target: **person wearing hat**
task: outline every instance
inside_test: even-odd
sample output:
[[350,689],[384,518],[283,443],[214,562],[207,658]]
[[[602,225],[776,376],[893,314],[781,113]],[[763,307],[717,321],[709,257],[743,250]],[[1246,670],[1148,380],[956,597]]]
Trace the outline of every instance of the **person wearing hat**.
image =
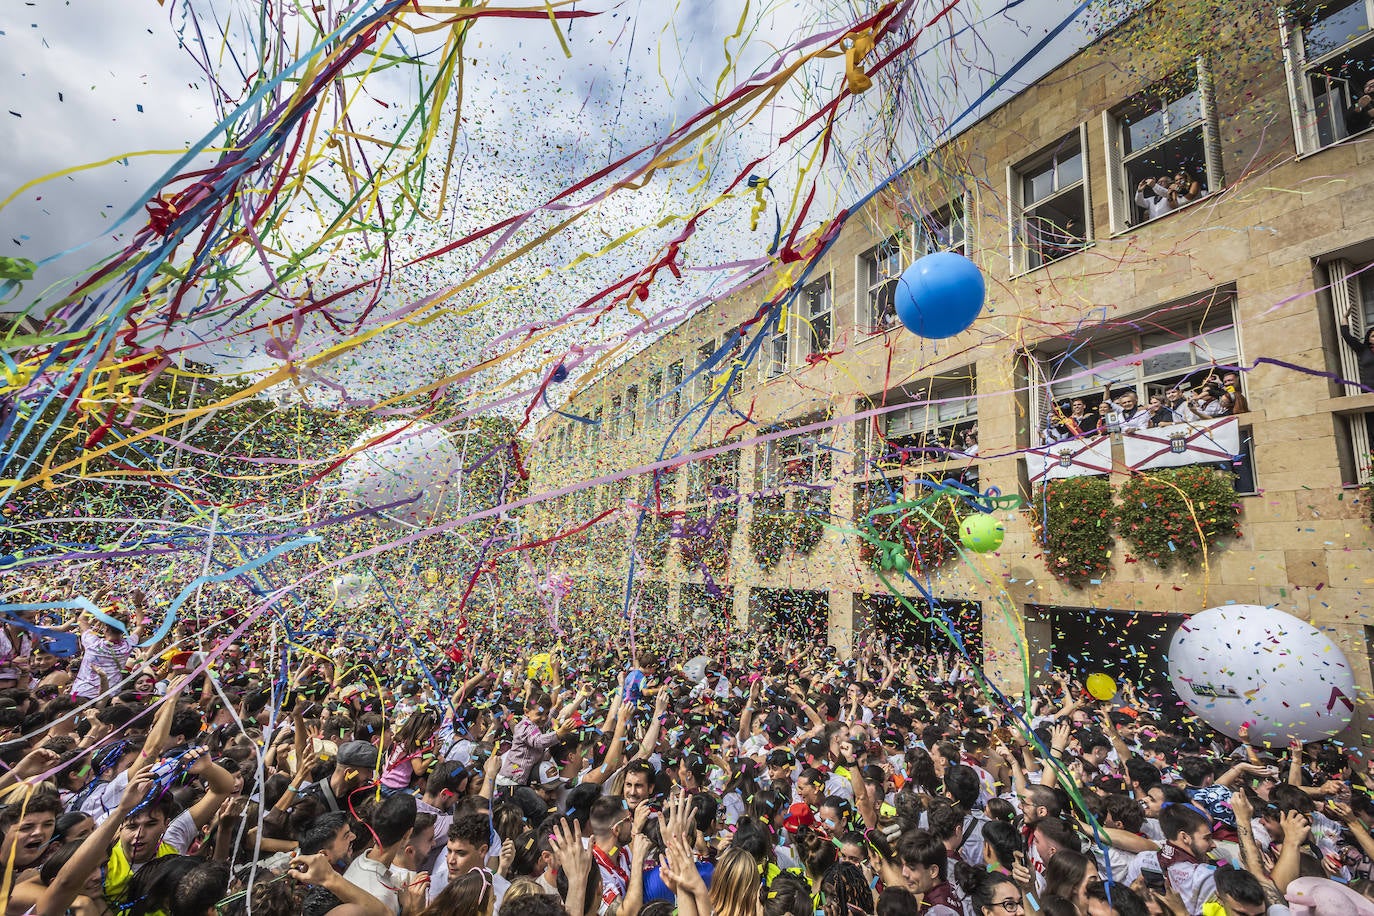
[[362,741],[349,741],[339,747],[333,772],[326,778],[308,785],[298,793],[299,797],[318,797],[330,812],[347,810],[348,797],[361,788],[376,782],[376,771],[378,763],[378,751],[373,745]]

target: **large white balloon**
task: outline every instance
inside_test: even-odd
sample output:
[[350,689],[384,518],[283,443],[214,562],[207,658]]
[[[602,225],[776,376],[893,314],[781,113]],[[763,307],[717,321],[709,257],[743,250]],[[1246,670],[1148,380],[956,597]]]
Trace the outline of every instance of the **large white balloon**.
[[381,509],[387,517],[425,528],[437,523],[446,509],[450,509],[456,504],[461,482],[461,453],[446,431],[438,427],[401,421],[372,429],[362,435],[352,446],[356,451],[342,465],[339,487],[352,501],[373,509]]
[[682,669],[688,680],[694,683],[700,683],[705,677],[709,661],[705,656],[697,655],[683,664]]
[[366,580],[360,575],[350,573],[337,577],[331,581],[331,590],[334,600],[338,603],[348,607],[356,607],[362,604],[367,594],[368,589]]
[[1280,746],[1295,738],[1306,743],[1332,737],[1346,727],[1352,718],[1356,679],[1342,650],[1315,627],[1276,609],[1253,605],[1231,605],[1207,609],[1188,618],[1173,637],[1168,654],[1170,678],[1179,696],[1197,716],[1224,734],[1237,738],[1240,728],[1248,725],[1250,743]]

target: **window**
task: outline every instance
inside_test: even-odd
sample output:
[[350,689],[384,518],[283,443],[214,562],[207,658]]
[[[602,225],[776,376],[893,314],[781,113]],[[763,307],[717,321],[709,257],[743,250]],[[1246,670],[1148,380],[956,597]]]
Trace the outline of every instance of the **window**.
[[800,297],[800,305],[805,328],[802,332],[802,340],[807,341],[804,350],[806,355],[813,355],[829,352],[832,342],[833,308],[830,277],[828,275],[809,284],[802,289]]
[[[1242,363],[1235,321],[1233,292],[1218,290],[1190,307],[1165,307],[1134,323],[1139,329],[1128,333],[1091,329],[1027,355],[1031,446],[1055,443],[1064,435],[1058,411],[1082,417],[1075,425],[1088,434],[1097,428],[1097,409],[1104,397],[1104,386],[1110,386],[1114,396],[1133,391],[1140,407],[1149,412],[1163,409],[1160,426],[1171,423],[1174,415],[1167,410],[1195,392],[1212,386],[1203,383],[1214,379],[1221,388],[1212,388],[1223,407],[1229,398],[1246,399],[1243,372],[1228,380],[1228,368]],[[1252,492],[1255,484],[1249,428],[1242,428],[1240,459],[1225,466],[1236,475],[1237,492]],[[1180,405],[1180,418],[1191,421],[1196,415]],[[1159,405],[1151,405],[1151,398],[1158,398]],[[1234,386],[1234,395],[1225,389]]]
[[662,419],[662,406],[660,402],[663,386],[663,372],[654,372],[650,377],[647,383],[645,398],[645,424],[646,428]]
[[1331,2],[1307,1],[1286,6],[1280,13],[1280,25],[1298,154],[1311,153],[1369,130],[1374,121],[1374,106],[1360,100],[1374,92],[1374,34],[1370,27],[1374,20],[1374,0],[1335,0]]
[[831,477],[832,460],[833,452],[820,435],[813,434],[785,437],[764,442],[758,448],[758,463],[759,485],[761,489],[773,489],[797,484],[806,485],[819,483]]
[[1196,65],[1152,86],[1103,116],[1106,147],[1108,151],[1109,208],[1113,232],[1123,230],[1166,214],[1216,190],[1222,183],[1220,145],[1210,73],[1201,59]]
[[870,334],[882,333],[896,325],[895,295],[896,285],[904,266],[900,233],[891,237],[860,256],[860,269],[863,282],[857,325]]
[[790,366],[790,333],[784,317],[764,344],[764,374],[767,379],[773,379],[788,373]]
[[1009,168],[1008,177],[1011,206],[1011,257],[1014,272],[1029,271],[1072,254],[1086,245],[1092,238],[1090,198],[1086,181],[1086,129],[1082,125],[1078,130],[1066,136],[1053,146],[1019,166]]
[[712,498],[721,499],[738,490],[739,478],[738,470],[739,460],[739,450],[733,450],[693,462],[689,466],[687,503],[700,503]]
[[[1163,395],[1176,385],[1195,386],[1217,366],[1235,366],[1240,359],[1232,305],[1228,300],[1192,317],[1174,317],[1155,322],[1155,328],[1127,334],[1094,335],[1092,330],[1074,340],[1066,350],[1045,360],[1050,398],[1059,403],[1083,396],[1093,407],[1100,399],[1103,386],[1109,383],[1113,390],[1134,389],[1142,406],[1151,395]],[[1096,373],[1095,367],[1122,363],[1133,354],[1154,350],[1149,356]]]
[[714,377],[712,368],[704,368],[716,351],[716,345],[714,341],[709,341],[699,347],[697,353],[697,364],[699,372],[696,378],[696,400],[705,401],[709,399],[712,393]]
[[730,348],[724,370],[726,378],[730,379],[730,390],[732,394],[737,394],[742,391],[743,387],[745,364],[743,357],[745,336],[736,330],[733,334],[733,343]]
[[976,452],[977,404],[974,394],[973,368],[969,367],[964,377],[927,380],[916,385],[916,399],[909,405],[885,416],[885,429],[888,449],[904,464],[959,460]]
[[951,251],[967,255],[967,243],[966,202],[961,194],[939,210],[920,219],[917,225],[916,257],[943,251]]
[[622,399],[618,396],[612,396],[610,404],[610,420],[611,428],[607,434],[618,439],[622,436],[622,425],[623,421],[622,408]]
[[[1327,280],[1340,338],[1339,351],[1341,378],[1349,381],[1341,387],[1345,396],[1357,396],[1365,393],[1360,384],[1361,374],[1354,344],[1362,341],[1374,326],[1374,265],[1353,263],[1344,259],[1333,259],[1326,264]],[[1371,468],[1371,453],[1374,449],[1374,412],[1348,414],[1342,421],[1345,434],[1342,459],[1355,483],[1364,484],[1374,482],[1374,472]]]
[[624,436],[633,437],[638,431],[637,419],[639,390],[637,386],[632,385],[628,387],[625,399],[625,409]]
[[588,444],[599,441],[603,436],[602,421],[602,408],[599,406],[594,408],[591,414],[591,423],[586,426]]
[[669,366],[667,371],[666,386],[667,390],[666,401],[667,419],[675,419],[681,414],[682,400],[682,386],[684,375],[684,366],[682,361],[678,361]]

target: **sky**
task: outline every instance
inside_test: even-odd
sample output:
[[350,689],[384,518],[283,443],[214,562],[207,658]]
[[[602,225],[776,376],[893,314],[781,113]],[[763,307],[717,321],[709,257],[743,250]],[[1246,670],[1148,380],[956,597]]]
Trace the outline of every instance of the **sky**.
[[[41,182],[0,210],[0,237],[7,255],[50,260],[8,308],[54,299],[97,260],[119,250],[143,218],[114,223],[160,183],[184,150],[211,138],[223,111],[242,95],[266,7],[269,34],[294,47],[305,35],[283,4],[238,0],[126,0],[25,0],[0,10],[0,85],[6,97],[0,132],[0,196],[46,175],[117,157],[118,161]],[[862,11],[841,0],[751,3],[686,0],[675,5],[626,0],[578,5],[599,15],[564,24],[569,58],[547,21],[485,19],[468,33],[455,180],[441,200],[437,178],[426,183],[427,208],[438,217],[393,240],[399,254],[412,257],[545,200],[626,152],[662,137],[799,40],[853,21]],[[731,120],[705,160],[656,174],[642,189],[618,193],[552,241],[459,297],[478,311],[386,333],[322,373],[340,389],[370,397],[393,394],[503,351],[498,336],[533,321],[552,321],[587,294],[645,266],[681,223],[654,224],[707,203],[751,159],[773,151],[765,164],[776,200],[788,200],[810,149],[806,138],[779,149],[777,138],[844,83],[843,62],[830,59],[806,68],[757,116]],[[888,76],[840,110],[836,155],[818,176],[817,216],[859,198],[1022,58],[1077,6],[1062,0],[961,1]],[[772,233],[747,229],[752,200],[745,197],[717,205],[684,248],[685,279],[655,282],[650,305],[668,324],[733,277],[718,265],[764,254]],[[360,132],[393,138],[417,103],[420,80],[432,76],[439,36],[405,37],[395,50],[422,63],[372,74],[352,110]],[[278,301],[234,322],[186,321],[169,333],[171,343],[204,342],[193,355],[228,372],[276,366],[263,334],[243,334],[243,328],[290,307]],[[612,347],[637,328],[637,318],[617,311],[595,327],[574,326],[472,383],[475,398],[497,400],[510,379],[572,344]],[[382,293],[382,311],[399,308],[465,278],[482,252],[475,248],[391,273]],[[981,107],[985,113],[1091,40],[1091,24],[1081,15]],[[322,264],[310,292],[327,294],[377,270],[375,240],[360,239]],[[322,214],[300,207],[284,221],[283,242],[304,247],[318,234]],[[334,327],[307,320],[295,353],[317,352],[342,338]],[[572,262],[636,228],[635,239],[604,256]],[[907,23],[924,22],[942,4],[912,2]],[[338,189],[346,178],[323,164],[311,177]],[[554,221],[541,215],[515,238],[518,243]],[[439,133],[447,138],[456,111],[450,103]],[[653,338],[641,332],[619,359]],[[265,274],[250,265],[248,277],[266,284]],[[205,155],[186,168],[207,166]]]

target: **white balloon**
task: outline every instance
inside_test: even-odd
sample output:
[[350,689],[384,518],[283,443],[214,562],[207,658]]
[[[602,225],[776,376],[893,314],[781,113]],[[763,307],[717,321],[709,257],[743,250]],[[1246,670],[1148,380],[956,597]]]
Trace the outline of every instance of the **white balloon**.
[[[339,487],[352,501],[373,509],[382,509],[387,517],[424,528],[438,522],[443,512],[456,504],[461,482],[461,453],[445,430],[434,426],[401,421],[374,428],[363,434],[352,446],[356,451],[341,465]],[[397,429],[396,435],[378,442]]]
[[1207,609],[1188,618],[1173,637],[1168,650],[1169,675],[1177,694],[1197,716],[1227,736],[1237,737],[1241,727],[1248,725],[1251,744],[1281,746],[1295,739],[1306,743],[1335,736],[1351,722],[1355,695],[1355,676],[1344,654],[1331,639],[1311,625],[1276,609],[1253,605],[1231,605]]
[[368,590],[366,581],[362,576],[352,573],[337,577],[331,581],[331,591],[335,601],[349,607],[357,607],[365,598]]
[[704,656],[699,655],[687,661],[682,667],[684,674],[693,682],[699,682],[703,680],[705,676],[708,663],[708,659]]

